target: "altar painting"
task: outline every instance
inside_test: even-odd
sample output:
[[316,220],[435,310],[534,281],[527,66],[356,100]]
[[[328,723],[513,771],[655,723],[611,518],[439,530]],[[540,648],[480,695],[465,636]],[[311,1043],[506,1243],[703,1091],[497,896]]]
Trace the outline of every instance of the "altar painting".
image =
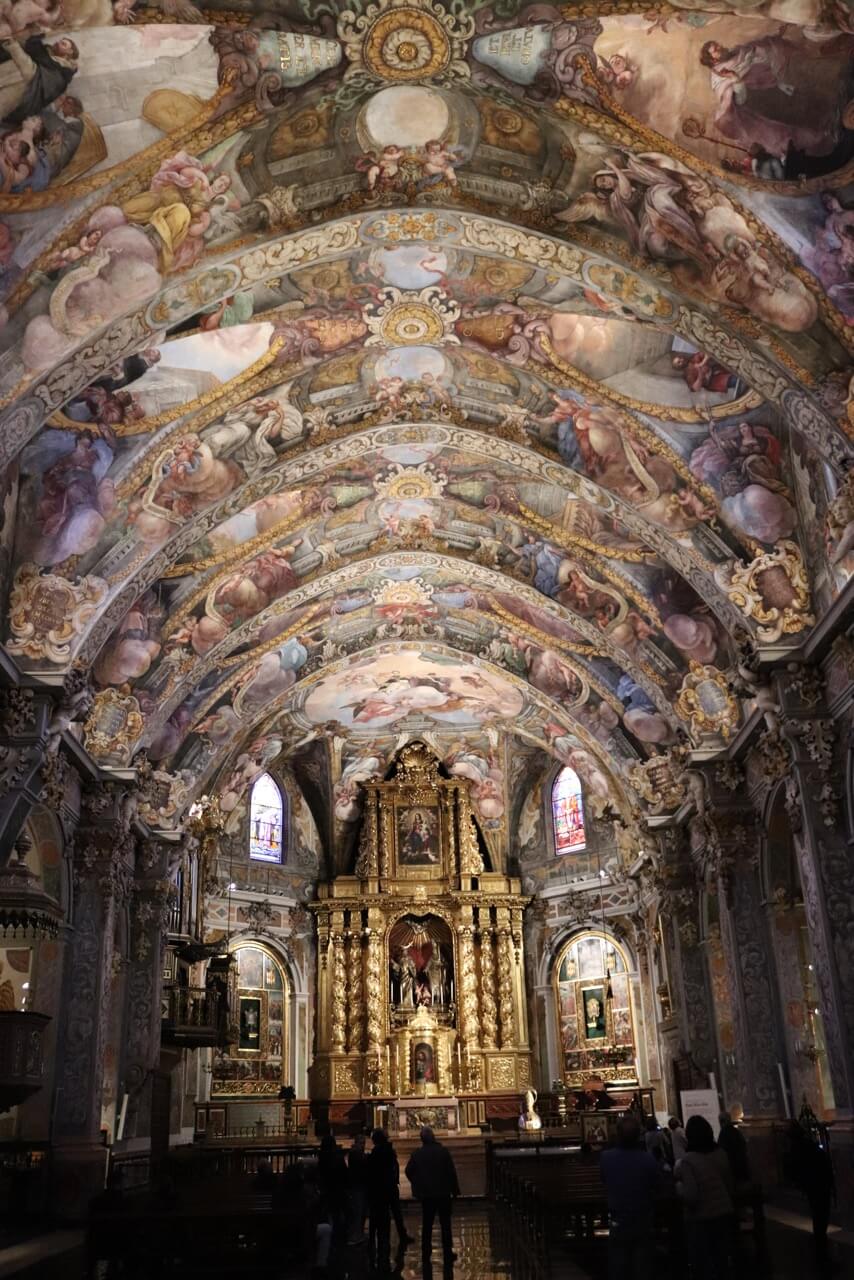
[[439,827],[439,814],[437,805],[420,804],[398,808],[396,814],[398,861],[402,866],[426,866],[439,864],[440,858]]

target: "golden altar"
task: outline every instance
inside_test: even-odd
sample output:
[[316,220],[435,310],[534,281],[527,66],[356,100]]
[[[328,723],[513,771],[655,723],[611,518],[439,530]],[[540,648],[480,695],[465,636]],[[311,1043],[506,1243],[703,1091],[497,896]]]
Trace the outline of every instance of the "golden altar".
[[310,1075],[312,1097],[319,1100],[372,1099],[522,1092],[532,1081],[525,997],[522,916],[527,903],[517,879],[487,869],[487,852],[473,813],[468,779],[443,777],[438,762],[424,744],[411,742],[398,753],[394,778],[364,784],[365,801],[355,873],[320,885],[312,908],[317,920],[318,1001],[315,1057]]

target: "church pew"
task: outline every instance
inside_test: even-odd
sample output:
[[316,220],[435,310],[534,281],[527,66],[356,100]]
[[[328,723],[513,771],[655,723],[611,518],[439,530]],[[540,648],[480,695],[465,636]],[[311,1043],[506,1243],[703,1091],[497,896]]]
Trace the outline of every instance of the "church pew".
[[[568,1251],[586,1257],[597,1250],[608,1223],[607,1200],[596,1160],[574,1154],[545,1157],[526,1154],[507,1159],[495,1158],[494,1179],[496,1200],[501,1210],[498,1216],[504,1228],[506,1245],[512,1250],[515,1271],[526,1280],[545,1280],[557,1269]],[[657,1226],[658,1234],[671,1256],[678,1256],[681,1236],[679,1205],[671,1192],[661,1197]]]
[[121,1260],[126,1271],[145,1280],[154,1275],[196,1277],[240,1278],[258,1274],[258,1268],[275,1274],[287,1259],[302,1256],[308,1246],[306,1213],[298,1207],[273,1206],[271,1193],[257,1190],[252,1177],[242,1176],[180,1186],[169,1203],[151,1197],[95,1206],[90,1216],[87,1247],[91,1275],[98,1260]]

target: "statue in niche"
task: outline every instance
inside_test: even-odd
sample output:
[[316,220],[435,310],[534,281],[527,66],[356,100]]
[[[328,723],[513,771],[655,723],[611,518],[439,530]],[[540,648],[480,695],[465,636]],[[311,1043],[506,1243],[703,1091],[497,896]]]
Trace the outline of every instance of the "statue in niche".
[[405,1011],[426,1008],[435,1012],[450,1007],[453,995],[453,965],[449,929],[441,919],[431,916],[421,918],[406,916],[393,926],[389,939],[389,991],[392,1006]]

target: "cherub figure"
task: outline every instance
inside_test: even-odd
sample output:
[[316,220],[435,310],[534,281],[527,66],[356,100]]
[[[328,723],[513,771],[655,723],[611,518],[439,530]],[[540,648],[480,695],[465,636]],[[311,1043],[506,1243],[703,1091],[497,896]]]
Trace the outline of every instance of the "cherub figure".
[[454,166],[459,164],[463,158],[461,149],[449,146],[436,139],[426,142],[422,159],[422,165],[424,176],[420,185],[427,186],[436,185],[444,181],[454,188],[458,184]]
[[391,144],[382,149],[378,158],[374,153],[368,153],[357,162],[357,167],[367,173],[368,190],[372,192],[378,188],[393,187],[399,175],[401,161],[404,155],[403,149],[397,145]]

